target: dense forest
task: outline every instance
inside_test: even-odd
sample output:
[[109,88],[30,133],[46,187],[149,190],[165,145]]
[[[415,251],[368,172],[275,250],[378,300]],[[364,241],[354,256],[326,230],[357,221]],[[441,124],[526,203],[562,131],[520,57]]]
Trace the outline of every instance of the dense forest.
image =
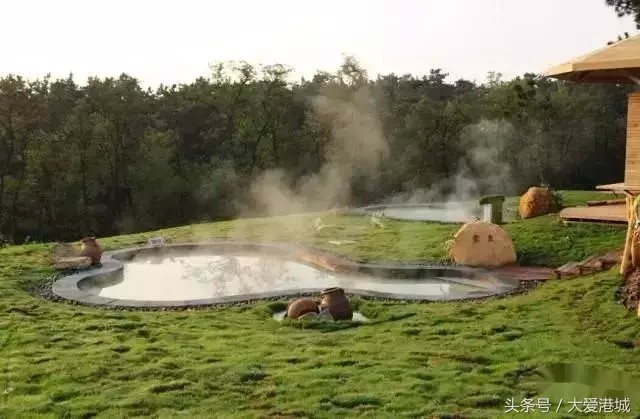
[[426,201],[467,198],[483,193],[516,193],[531,185],[544,183],[556,188],[592,188],[595,184],[619,181],[623,178],[626,95],[633,86],[570,84],[528,73],[509,81],[492,72],[482,85],[465,80],[451,81],[440,68],[423,75],[380,75],[370,78],[353,57],[346,57],[335,73],[319,72],[310,80],[290,81],[290,68],[282,65],[256,66],[238,61],[212,66],[211,76],[187,84],[144,89],[136,79],[124,74],[117,78],[90,78],[83,86],[75,83],[72,78],[29,80],[11,74],[0,79],[0,232],[6,241],[74,239],[90,232],[101,236],[201,221],[243,216],[293,212],[386,201]]

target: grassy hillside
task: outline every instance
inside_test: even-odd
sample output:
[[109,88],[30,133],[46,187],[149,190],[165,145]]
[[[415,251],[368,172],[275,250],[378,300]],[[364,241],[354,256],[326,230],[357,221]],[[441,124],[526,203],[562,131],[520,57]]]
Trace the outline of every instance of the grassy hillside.
[[[524,295],[483,301],[427,304],[357,300],[356,305],[374,321],[363,325],[348,323],[306,328],[295,322],[277,323],[270,318],[273,311],[281,308],[287,301],[258,303],[235,307],[174,312],[117,311],[44,301],[28,291],[53,273],[47,262],[49,245],[37,244],[0,249],[0,417],[108,417],[415,417],[458,413],[468,417],[500,417],[508,397],[519,400],[536,391],[533,372],[555,362],[581,362],[611,369],[635,371],[640,359],[640,351],[634,347],[640,328],[636,315],[628,312],[614,300],[620,279],[615,270],[579,279],[551,281]],[[173,228],[150,233],[99,239],[104,248],[122,248],[161,234],[174,242],[225,238],[290,241],[318,245],[360,260],[442,260],[445,256],[443,244],[455,231],[457,226],[431,223],[389,221],[386,229],[375,229],[362,218],[325,216],[326,229],[317,234],[312,226],[316,215],[247,220]],[[626,228],[597,225],[562,226],[553,216],[507,223],[523,264],[556,265],[599,251],[621,248]],[[566,192],[564,202],[577,203],[603,194]],[[348,239],[358,242],[348,246],[333,246],[327,240]],[[634,398],[634,412],[640,408]]]

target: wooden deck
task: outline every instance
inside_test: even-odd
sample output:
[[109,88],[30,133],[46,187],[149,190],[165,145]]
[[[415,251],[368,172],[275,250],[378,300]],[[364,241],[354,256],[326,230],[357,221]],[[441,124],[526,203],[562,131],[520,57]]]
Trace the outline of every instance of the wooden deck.
[[605,191],[613,192],[614,195],[619,193],[622,194],[627,194],[636,195],[640,193],[640,189],[636,186],[623,182],[619,182],[619,183],[598,185],[594,188],[597,190],[607,192]]
[[626,189],[624,182],[620,182],[620,183],[597,185],[595,189],[598,190],[607,191],[611,191],[615,193],[623,193]]
[[565,208],[559,213],[560,219],[567,221],[577,221],[615,223],[627,224],[627,212],[625,204],[616,204],[614,205],[584,206]]
[[555,269],[555,272],[559,278],[569,278],[598,272],[612,268],[615,265],[620,262],[623,252],[622,250],[615,250],[599,255],[593,255],[580,262],[569,262]]

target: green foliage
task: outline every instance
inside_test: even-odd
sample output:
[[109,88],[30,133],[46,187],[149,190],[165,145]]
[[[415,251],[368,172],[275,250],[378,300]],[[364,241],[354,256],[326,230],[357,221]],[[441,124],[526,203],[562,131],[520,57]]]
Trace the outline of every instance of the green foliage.
[[563,198],[562,194],[558,191],[553,190],[555,191],[552,192],[551,212],[558,212],[562,209],[564,208],[563,202]]
[[[212,76],[183,85],[144,90],[137,80],[124,74],[117,78],[91,78],[82,86],[70,79],[28,81],[14,75],[0,78],[0,235],[19,244],[28,236],[37,240],[70,240],[91,232],[100,236],[138,231],[193,222],[331,206],[360,205],[419,192],[424,200],[474,198],[487,194],[512,194],[542,181],[560,188],[592,188],[595,184],[619,181],[623,176],[625,104],[629,86],[568,84],[529,74],[507,81],[493,73],[484,85],[464,80],[448,81],[446,72],[435,68],[425,75],[381,75],[372,80],[353,57],[347,57],[335,73],[319,72],[313,79],[292,83],[285,81],[291,69],[283,65],[257,66],[239,61],[212,66]],[[277,178],[277,195],[259,180]]]
[[604,0],[608,6],[614,7],[615,11],[618,15],[620,17],[627,15],[633,16],[635,21],[638,28],[640,28],[640,0]]

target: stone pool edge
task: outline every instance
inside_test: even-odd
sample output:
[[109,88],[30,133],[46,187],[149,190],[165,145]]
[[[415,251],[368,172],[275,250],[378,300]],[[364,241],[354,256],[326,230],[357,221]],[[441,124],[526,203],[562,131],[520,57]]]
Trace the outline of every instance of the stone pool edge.
[[342,257],[325,250],[308,246],[277,243],[260,243],[229,241],[171,244],[159,247],[144,246],[134,247],[104,252],[101,266],[58,277],[41,288],[40,293],[44,298],[83,305],[127,309],[169,310],[236,305],[260,301],[277,300],[288,297],[307,296],[319,293],[323,288],[300,289],[239,295],[230,297],[170,301],[144,300],[128,300],[103,297],[85,291],[78,285],[84,280],[91,277],[118,274],[124,267],[123,261],[129,257],[142,252],[154,253],[181,249],[207,251],[217,250],[220,254],[229,251],[229,247],[235,247],[234,251],[269,253],[274,252],[277,256],[310,265],[317,269],[331,273],[363,273],[374,274],[376,269],[404,273],[410,270],[418,271],[428,269],[454,270],[479,275],[489,275],[502,281],[512,282],[511,287],[503,286],[488,292],[479,292],[465,297],[445,298],[427,298],[419,296],[354,289],[344,289],[348,295],[378,300],[405,302],[449,302],[474,300],[505,296],[524,291],[522,281],[496,274],[488,270],[460,266],[424,263],[393,263],[375,264],[359,262]]

